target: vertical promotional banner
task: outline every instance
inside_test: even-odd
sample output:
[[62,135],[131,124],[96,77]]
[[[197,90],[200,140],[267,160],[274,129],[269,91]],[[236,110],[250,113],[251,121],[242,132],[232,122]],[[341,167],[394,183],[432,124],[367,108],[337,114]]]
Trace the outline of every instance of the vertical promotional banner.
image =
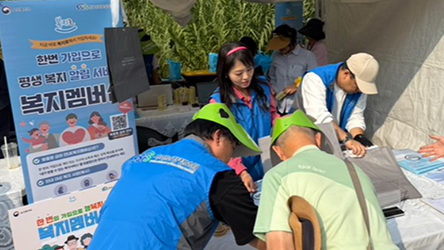
[[27,206],[9,210],[9,218],[13,235],[13,239],[15,250],[45,250],[86,249],[93,237],[100,215],[100,211],[116,181],[99,185],[89,189],[72,193],[68,195],[38,202]]
[[136,149],[134,112],[131,100],[111,105],[106,52],[104,41],[104,27],[112,27],[112,17],[109,0],[88,0],[80,2],[72,0],[63,1],[13,1],[1,2],[0,25],[0,35],[17,136],[27,191],[28,199],[32,202],[61,195],[119,178],[122,164],[135,154]]
[[[275,3],[275,23],[276,27],[277,27],[283,24],[286,24],[293,28],[297,30],[301,29],[303,26],[303,1],[293,2]],[[301,43],[302,36],[298,33],[298,43]]]

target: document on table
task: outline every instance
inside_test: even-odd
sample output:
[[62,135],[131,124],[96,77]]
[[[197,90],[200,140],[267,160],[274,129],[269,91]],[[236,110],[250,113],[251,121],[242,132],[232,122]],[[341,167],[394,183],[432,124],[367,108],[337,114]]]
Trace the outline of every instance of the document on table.
[[432,207],[438,211],[444,214],[444,197],[436,199],[423,198],[422,201],[428,205]]
[[419,152],[408,149],[402,150],[393,150],[395,156],[400,166],[416,174],[421,175],[431,172],[438,169],[442,169],[444,166],[444,162],[439,160],[431,162],[429,158],[423,157]]
[[259,146],[262,152],[261,155],[261,160],[263,165],[264,173],[265,173],[270,169],[272,168],[270,152],[271,138],[270,136],[266,136],[266,137],[259,138],[258,142],[258,146]]
[[444,185],[444,169],[440,169],[435,171],[434,171],[425,175],[428,178],[443,185]]

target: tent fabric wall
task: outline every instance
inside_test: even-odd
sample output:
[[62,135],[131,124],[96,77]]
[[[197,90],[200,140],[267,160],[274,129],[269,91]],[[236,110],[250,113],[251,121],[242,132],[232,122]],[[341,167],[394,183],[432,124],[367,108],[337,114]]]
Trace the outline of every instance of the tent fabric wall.
[[173,17],[181,26],[185,26],[192,18],[192,16],[190,12],[192,8],[195,4],[197,0],[150,0],[153,4],[155,6],[166,11],[168,13],[173,16]]
[[[173,17],[181,26],[185,26],[192,19],[192,15],[190,11],[195,4],[197,0],[149,0],[157,7],[164,10],[168,13],[173,16]],[[246,0],[244,1],[255,3],[270,3],[291,2],[299,2],[304,0]]]
[[326,42],[331,62],[343,61],[351,54],[358,52],[367,52],[373,55],[380,63],[380,70],[377,80],[379,94],[368,98],[366,114],[367,132],[377,145],[388,146],[395,148],[406,148],[417,149],[421,146],[431,142],[428,135],[433,134],[444,135],[444,39],[444,20],[441,13],[444,8],[444,1],[434,0],[423,0],[419,2],[414,0],[324,0],[322,13],[327,37]]

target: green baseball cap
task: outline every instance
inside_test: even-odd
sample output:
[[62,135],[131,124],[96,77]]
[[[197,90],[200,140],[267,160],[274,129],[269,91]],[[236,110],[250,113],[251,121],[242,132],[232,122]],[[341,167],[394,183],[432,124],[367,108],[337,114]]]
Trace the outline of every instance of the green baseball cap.
[[[271,147],[276,143],[276,141],[279,137],[281,135],[292,126],[304,127],[314,129],[318,131],[321,131],[307,115],[301,110],[298,110],[291,115],[276,119],[275,125],[272,132],[272,136]],[[272,148],[270,149],[271,161],[274,167],[276,165],[281,161],[277,155]]]
[[193,120],[200,119],[211,121],[221,125],[227,128],[237,139],[240,143],[235,149],[233,157],[241,157],[252,156],[260,154],[262,152],[258,146],[241,125],[237,123],[235,117],[229,109],[225,104],[218,103],[206,104],[200,111],[199,111],[194,115]]

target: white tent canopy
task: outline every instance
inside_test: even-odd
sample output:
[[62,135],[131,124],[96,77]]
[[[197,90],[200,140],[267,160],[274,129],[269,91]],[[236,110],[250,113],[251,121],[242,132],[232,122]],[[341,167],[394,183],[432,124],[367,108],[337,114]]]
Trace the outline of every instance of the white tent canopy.
[[[380,71],[377,81],[379,94],[375,96],[369,96],[366,111],[367,133],[373,136],[373,141],[379,145],[386,145],[396,148],[407,148],[416,149],[425,144],[431,142],[427,135],[432,134],[444,135],[444,78],[444,20],[441,13],[444,8],[444,1],[430,0],[318,0],[327,36],[326,41],[331,62],[344,61],[351,53],[366,52],[371,54],[380,62]],[[189,11],[197,0],[150,0],[155,5],[166,10],[180,20],[185,22],[190,20]],[[278,0],[252,0],[249,2],[285,2]]]
[[358,52],[367,52],[373,55],[380,63],[380,71],[377,81],[379,94],[375,96],[369,96],[366,110],[367,132],[374,135],[372,140],[379,145],[386,145],[396,148],[406,148],[417,149],[421,146],[431,142],[427,135],[432,134],[444,135],[444,24],[442,13],[444,6],[444,1],[432,0],[417,1],[413,0],[323,0],[323,18],[326,23],[327,43],[331,62],[343,60],[353,53]]

